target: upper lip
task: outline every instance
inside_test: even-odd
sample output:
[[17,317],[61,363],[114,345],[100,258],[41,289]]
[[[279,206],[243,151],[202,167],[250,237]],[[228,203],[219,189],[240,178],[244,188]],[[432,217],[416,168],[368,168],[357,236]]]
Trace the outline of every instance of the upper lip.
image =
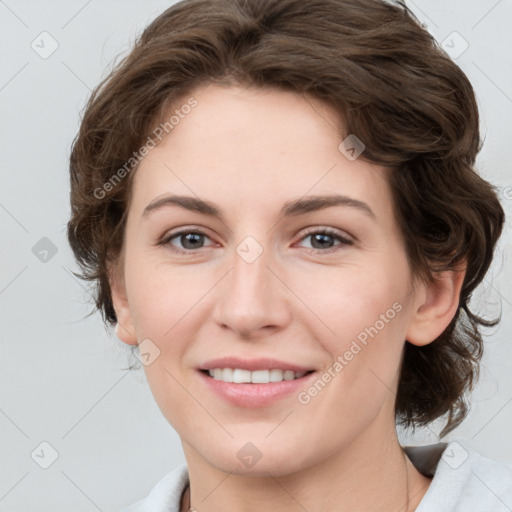
[[264,358],[244,359],[232,356],[227,356],[229,357],[218,358],[210,360],[201,365],[200,369],[205,370],[220,368],[237,368],[251,371],[260,370],[280,369],[285,371],[290,370],[296,372],[305,372],[313,370],[311,367],[307,367],[292,363],[270,358]]

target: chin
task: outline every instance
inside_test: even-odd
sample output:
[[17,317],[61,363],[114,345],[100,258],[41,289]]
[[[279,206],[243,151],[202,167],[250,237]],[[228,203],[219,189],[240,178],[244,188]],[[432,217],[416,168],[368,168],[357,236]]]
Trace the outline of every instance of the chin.
[[[224,441],[215,446],[210,443],[202,452],[198,450],[202,458],[207,461],[210,465],[223,472],[241,476],[248,476],[269,478],[269,476],[282,477],[302,470],[308,466],[307,455],[296,446],[285,446],[280,438],[274,440],[266,439],[250,441],[251,436],[244,436],[242,442],[240,437],[232,439],[228,442]],[[301,458],[297,457],[300,452]]]

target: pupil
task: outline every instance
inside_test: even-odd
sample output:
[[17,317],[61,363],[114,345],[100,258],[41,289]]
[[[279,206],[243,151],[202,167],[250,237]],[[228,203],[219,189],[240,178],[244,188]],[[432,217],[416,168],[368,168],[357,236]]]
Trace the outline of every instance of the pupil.
[[195,233],[188,233],[190,234],[182,235],[182,243],[183,247],[188,249],[197,247],[199,245],[196,243],[197,244],[192,243],[191,246],[187,246],[187,244],[196,241],[194,242],[200,242],[200,238],[202,235]]
[[314,245],[319,241],[320,241],[320,246],[319,248],[323,248],[326,246],[325,243],[326,242],[328,243],[333,241],[331,235],[325,234],[316,234],[314,235],[313,236],[313,244],[312,242],[313,247],[318,248]]

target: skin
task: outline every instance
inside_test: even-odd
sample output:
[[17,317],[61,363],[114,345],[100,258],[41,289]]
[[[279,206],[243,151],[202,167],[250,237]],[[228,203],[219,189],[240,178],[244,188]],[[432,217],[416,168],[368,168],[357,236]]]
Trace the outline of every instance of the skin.
[[[406,341],[420,346],[431,342],[447,327],[457,308],[464,271],[439,273],[431,284],[414,281],[393,212],[393,204],[386,177],[389,170],[358,159],[350,161],[337,148],[343,138],[337,113],[321,101],[291,92],[208,85],[191,92],[199,105],[177,125],[169,136],[145,157],[135,174],[122,254],[110,273],[113,302],[119,322],[118,337],[132,346],[149,338],[161,354],[144,369],[153,394],[164,416],[180,435],[189,470],[191,507],[212,512],[269,510],[292,511],[410,511],[416,508],[431,483],[405,458],[397,439],[394,412],[400,358]],[[296,393],[264,408],[235,407],[212,393],[199,377],[196,368],[209,359],[230,355],[245,357],[270,356],[317,369],[319,375],[350,348],[352,341],[398,301],[402,308],[306,406],[298,402]],[[353,206],[335,206],[284,219],[278,214],[286,201],[335,192],[366,203],[376,218]],[[143,217],[143,210],[156,199],[170,193],[200,198],[215,203],[225,216],[223,221],[175,206],[160,208]],[[237,254],[236,247],[249,235],[264,249],[260,257],[250,264]],[[249,441],[261,452],[261,459],[251,468],[242,465],[236,454]],[[206,235],[189,246],[183,237],[168,238],[182,228],[198,228]],[[352,244],[329,236],[322,246],[311,233],[321,233],[327,227]],[[315,228],[307,237],[305,228]]]

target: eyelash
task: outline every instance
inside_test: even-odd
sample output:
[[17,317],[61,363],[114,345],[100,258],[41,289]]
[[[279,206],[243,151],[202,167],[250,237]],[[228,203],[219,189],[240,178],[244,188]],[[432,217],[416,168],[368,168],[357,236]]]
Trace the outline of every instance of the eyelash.
[[[314,227],[307,230],[301,238],[300,241],[312,235],[317,234],[327,235],[337,239],[340,243],[330,248],[324,250],[324,249],[307,248],[310,252],[317,253],[331,253],[337,251],[337,247],[353,245],[353,241],[340,235],[340,233],[330,228],[322,228]],[[192,249],[181,249],[174,246],[170,243],[172,239],[188,234],[194,234],[204,236],[208,238],[210,237],[200,230],[195,228],[185,229],[165,237],[159,244],[160,245],[169,247],[173,251],[180,254],[191,254],[207,247],[202,247],[196,250]]]

